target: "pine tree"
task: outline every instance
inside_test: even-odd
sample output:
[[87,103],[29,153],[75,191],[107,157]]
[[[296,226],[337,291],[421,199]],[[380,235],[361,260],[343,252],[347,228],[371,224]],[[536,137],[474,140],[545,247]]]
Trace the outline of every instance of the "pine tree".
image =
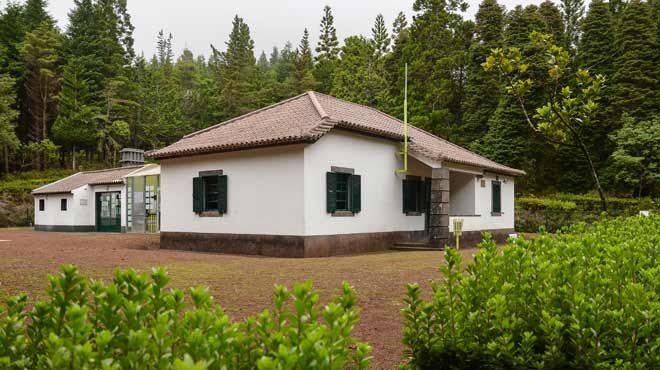
[[90,93],[85,98],[90,100],[83,102],[87,105],[102,104],[101,92],[104,86],[105,73],[104,62],[101,52],[103,46],[100,41],[102,37],[100,29],[101,23],[95,7],[92,0],[74,0],[74,7],[69,14],[69,19],[64,46],[64,53],[67,60],[74,60],[81,65],[79,80],[84,80]]
[[76,59],[72,57],[63,69],[61,87],[58,97],[59,107],[59,113],[52,129],[53,136],[56,143],[71,151],[72,168],[76,169],[76,154],[78,150],[92,150],[95,141],[97,126],[96,117],[100,112],[99,108],[88,103],[94,100],[88,82],[83,78],[86,74],[83,63],[79,63]]
[[336,59],[339,53],[339,43],[336,34],[336,30],[334,26],[334,18],[330,6],[325,6],[323,11],[324,13],[320,25],[320,35],[317,47],[316,46],[317,60],[324,58],[332,59]]
[[389,52],[389,48],[391,40],[388,33],[387,28],[385,24],[384,18],[382,14],[378,14],[375,21],[374,25],[372,29],[372,41],[377,58],[381,58],[381,57]]
[[503,42],[504,20],[504,8],[494,0],[484,0],[480,5],[476,17],[476,36],[470,50],[470,64],[468,68],[468,81],[466,89],[466,97],[461,108],[464,113],[463,122],[456,138],[458,144],[470,145],[482,137],[488,130],[488,121],[494,114],[502,94],[502,87],[498,77],[484,71],[482,65],[490,53],[490,49],[501,47]]
[[[582,23],[582,30],[576,57],[576,63],[580,68],[588,70],[594,75],[604,75],[609,81],[613,73],[613,62],[616,51],[615,34],[615,23],[611,13],[609,5],[601,0],[593,0]],[[600,109],[585,126],[585,138],[592,153],[594,153],[593,159],[599,169],[605,166],[611,153],[614,149],[614,145],[609,135],[619,126],[618,120],[612,118],[606,109]],[[602,98],[600,103],[601,107],[608,107],[612,98],[612,88],[606,87],[603,91]],[[568,153],[566,163],[575,162]],[[585,175],[581,182],[586,183],[589,179]]]
[[24,15],[25,26],[27,31],[29,32],[35,29],[45,22],[49,24],[50,26],[54,26],[54,21],[51,16],[47,12],[47,0],[27,0],[25,4]]
[[553,2],[546,0],[540,4],[538,10],[540,15],[543,20],[545,27],[544,32],[551,34],[554,38],[554,42],[558,44],[564,41],[565,38],[564,33],[564,24],[561,12],[557,6]]
[[361,36],[351,36],[346,39],[341,50],[341,57],[336,67],[331,94],[334,96],[357,103],[375,107],[386,103],[384,100],[384,95],[386,83],[382,73],[377,70],[376,53],[372,43],[368,40]]
[[320,34],[318,43],[316,49],[316,63],[314,72],[314,76],[318,84],[318,88],[321,92],[328,93],[332,87],[332,77],[339,52],[339,43],[336,34],[336,30],[334,26],[334,19],[330,6],[324,6],[323,15],[320,25]]
[[162,28],[157,35],[157,58],[158,64],[164,68],[165,72],[169,74],[171,72],[174,60],[174,54],[172,48],[172,38],[173,38],[171,33],[166,37]]
[[16,148],[19,144],[15,131],[18,116],[18,112],[15,108],[16,99],[15,88],[15,80],[7,75],[0,75],[0,144],[3,150],[4,172],[9,174],[10,151]]
[[298,93],[315,89],[316,85],[316,82],[313,75],[313,67],[314,67],[312,54],[309,41],[309,34],[306,27],[296,53],[295,70],[294,76],[295,82],[295,88]]
[[584,15],[584,8],[585,10],[584,0],[561,0],[560,7],[561,7],[562,15],[565,26],[565,36],[563,42],[563,46],[568,50],[572,50],[576,48],[579,42],[581,25],[582,19]]
[[[461,11],[467,4],[461,0],[416,0],[412,9],[417,12],[410,29],[410,39],[404,52],[407,54],[409,66],[409,109],[411,121],[430,132],[447,137],[459,126],[462,120],[461,104],[464,97],[467,73],[468,55],[474,24],[462,20]],[[402,95],[396,99],[402,101]]]
[[[45,21],[32,32],[27,33],[20,51],[26,74],[25,80],[26,98],[30,120],[30,138],[35,142],[40,142],[49,138],[49,129],[55,114],[55,98],[58,88],[58,50],[60,46],[60,39],[52,25]],[[37,168],[42,169],[38,156],[37,159]]]
[[616,120],[620,118],[622,113],[627,113],[633,118],[639,120],[649,119],[651,115],[660,111],[660,70],[657,66],[660,62],[659,47],[656,37],[655,24],[650,6],[646,3],[639,0],[633,0],[624,8],[621,21],[619,53],[614,62],[614,73],[611,79],[611,118]]
[[402,33],[406,30],[408,25],[407,22],[405,14],[403,12],[399,12],[393,23],[392,35],[392,39],[396,43],[399,38],[401,37]]
[[254,56],[254,42],[251,37],[249,28],[242,18],[235,15],[233,22],[232,30],[226,43],[227,47],[226,51],[220,54],[221,65],[220,66],[220,85],[222,89],[219,98],[219,106],[222,107],[221,115],[221,119],[228,119],[250,111],[255,108],[249,95],[254,83],[256,68],[255,69],[256,60]]
[[407,54],[409,39],[409,29],[404,12],[399,12],[393,23],[393,28],[392,39],[393,43],[391,52],[385,56],[383,63],[384,73],[387,83],[387,94],[389,102],[388,107],[381,107],[382,110],[395,116],[403,118],[404,67],[406,62],[408,62]]
[[614,21],[608,5],[602,0],[593,0],[590,4],[589,9],[582,24],[582,32],[579,44],[577,57],[580,67],[589,70],[594,74],[602,74],[609,78],[612,76],[613,62],[613,57],[616,48],[615,41],[615,32]]

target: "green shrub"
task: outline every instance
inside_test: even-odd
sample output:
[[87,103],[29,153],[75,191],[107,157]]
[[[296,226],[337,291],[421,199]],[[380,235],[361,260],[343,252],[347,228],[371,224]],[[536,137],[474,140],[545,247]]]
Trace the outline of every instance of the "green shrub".
[[444,283],[432,285],[432,300],[422,300],[419,285],[410,284],[403,313],[405,320],[404,342],[410,355],[406,368],[415,369],[660,369],[660,216],[610,219],[593,225],[577,224],[565,233],[541,235],[531,240],[516,239],[511,241],[500,251],[488,236],[465,273],[460,271],[461,257],[454,249],[445,251],[446,266],[442,268]]
[[154,269],[150,278],[132,270],[118,271],[110,284],[88,280],[80,275],[74,266],[63,266],[59,276],[51,276],[47,300],[36,304],[30,311],[26,310],[27,298],[23,295],[6,299],[6,310],[0,313],[0,368],[5,369],[212,369],[343,369],[349,367],[364,369],[369,363],[370,347],[355,340],[351,335],[358,318],[355,292],[344,282],[342,294],[320,310],[318,293],[313,290],[310,282],[295,285],[291,293],[284,286],[276,286],[273,295],[273,308],[239,322],[232,322],[219,306],[214,304],[207,288],[199,286],[189,290],[192,307],[187,304],[182,290],[166,288],[169,279],[164,269]]

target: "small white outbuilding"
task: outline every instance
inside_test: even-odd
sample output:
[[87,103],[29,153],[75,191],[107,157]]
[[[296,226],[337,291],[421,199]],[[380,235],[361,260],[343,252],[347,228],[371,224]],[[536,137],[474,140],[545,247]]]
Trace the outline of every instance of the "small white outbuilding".
[[91,232],[157,232],[159,223],[159,167],[156,163],[146,165],[134,165],[102,170],[80,172],[36,189],[32,193],[34,200],[34,230],[41,231]]
[[[463,219],[463,245],[475,243],[488,230],[498,239],[514,232],[514,180],[525,172],[499,164],[413,126],[409,126],[407,136],[402,122],[375,109],[314,92],[308,92],[298,96],[191,134],[171,145],[150,153],[150,157],[160,161],[161,211],[161,248],[168,248],[292,257],[316,257],[386,249],[398,242],[421,241],[433,247],[440,247],[452,241],[453,219]],[[402,154],[406,135],[408,142],[406,154]]]

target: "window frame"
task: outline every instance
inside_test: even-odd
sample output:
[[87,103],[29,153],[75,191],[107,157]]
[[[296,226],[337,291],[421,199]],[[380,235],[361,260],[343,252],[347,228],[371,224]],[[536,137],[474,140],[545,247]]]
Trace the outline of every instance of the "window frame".
[[[499,180],[491,180],[491,216],[502,216],[502,182]],[[497,203],[498,203],[499,209],[495,210],[495,190],[496,186],[498,190],[497,193],[499,199]]]
[[[336,187],[335,194],[336,192],[335,208],[335,212],[351,212],[352,200],[353,193],[352,190],[352,178],[353,174],[341,172],[336,172],[337,176]],[[344,190],[339,190],[340,183],[346,186]],[[345,195],[345,199],[341,200],[339,198],[340,193]],[[338,207],[339,202],[345,203],[343,208]],[[344,179],[341,182],[340,179]]]
[[[326,211],[333,217],[352,217],[361,212],[361,176],[355,173],[354,169],[345,167],[331,166],[331,170],[326,173],[326,181],[329,181],[329,176],[333,174],[334,180],[334,188],[330,189],[330,183],[326,183]],[[339,200],[337,194],[345,194],[345,199]],[[345,190],[338,190],[338,184],[345,185]],[[340,201],[344,203],[342,208],[336,208]],[[331,199],[335,201],[330,207]],[[342,181],[339,181],[341,177]],[[332,193],[332,199],[330,197]]]
[[39,198],[39,202],[38,207],[40,212],[45,211],[45,199],[41,198],[40,200]]
[[[219,205],[220,200],[219,177],[216,175],[209,175],[205,176],[200,176],[202,179],[202,191],[203,195],[202,210],[204,212],[217,212]],[[215,192],[209,192],[208,186],[210,188],[209,181],[212,180],[216,183],[211,185],[215,186]],[[215,195],[215,200],[211,202],[209,201],[209,197],[210,193]],[[216,204],[212,209],[207,205],[212,202]]]
[[[199,171],[197,176],[193,178],[193,211],[200,217],[222,217],[227,211],[227,185],[227,177],[222,170],[211,170],[209,171]],[[208,190],[212,184],[215,188],[215,200],[210,200]],[[214,184],[209,183],[214,181]]]
[[63,213],[64,212],[68,210],[68,199],[66,198],[61,198],[60,201],[60,209]]

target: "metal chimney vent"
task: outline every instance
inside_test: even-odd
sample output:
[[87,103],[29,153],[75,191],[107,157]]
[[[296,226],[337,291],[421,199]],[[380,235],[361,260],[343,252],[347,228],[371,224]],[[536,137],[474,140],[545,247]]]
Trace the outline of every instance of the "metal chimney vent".
[[125,148],[121,150],[121,157],[120,164],[124,167],[128,166],[143,165],[144,163],[144,150],[132,148]]

